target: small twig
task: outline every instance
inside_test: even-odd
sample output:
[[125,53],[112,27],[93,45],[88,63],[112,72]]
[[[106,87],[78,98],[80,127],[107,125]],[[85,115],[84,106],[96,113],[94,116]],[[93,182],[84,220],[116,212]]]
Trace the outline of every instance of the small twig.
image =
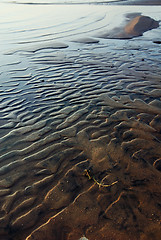
[[84,172],[85,176],[87,176],[89,180],[93,180],[99,187],[108,187],[112,186],[117,183],[119,182],[117,181],[116,181],[112,183],[107,185],[105,184],[100,183],[96,180],[94,176],[91,175],[89,170],[85,169]]

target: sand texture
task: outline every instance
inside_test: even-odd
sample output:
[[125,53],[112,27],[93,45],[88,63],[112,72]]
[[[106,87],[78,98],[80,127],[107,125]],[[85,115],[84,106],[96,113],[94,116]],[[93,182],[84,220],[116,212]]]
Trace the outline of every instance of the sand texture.
[[[108,14],[108,8],[91,7],[87,8],[74,6],[72,10],[73,15],[60,21],[59,16],[66,9],[60,8],[39,6],[39,11],[35,12],[35,6],[27,6],[26,11],[33,15],[28,20],[27,13],[23,15],[20,22],[20,15],[13,15],[14,27],[5,29],[4,24],[0,24],[3,40],[1,44],[3,51],[1,57],[0,76],[0,240],[156,240],[160,240],[161,231],[161,81],[160,38],[160,31],[159,20],[161,10],[155,7],[152,14],[148,14],[151,10],[142,8],[142,13],[138,14],[138,9],[122,7],[117,8],[113,18],[116,18],[116,12],[124,11],[118,19],[125,19],[123,29],[136,38],[122,39],[110,39],[101,37],[102,31],[111,30],[117,26],[105,24]],[[46,23],[39,12],[46,15]],[[20,11],[23,6],[18,6],[15,11]],[[146,22],[138,26],[142,20]],[[9,18],[3,22],[9,23]],[[99,16],[98,9],[102,12]]]

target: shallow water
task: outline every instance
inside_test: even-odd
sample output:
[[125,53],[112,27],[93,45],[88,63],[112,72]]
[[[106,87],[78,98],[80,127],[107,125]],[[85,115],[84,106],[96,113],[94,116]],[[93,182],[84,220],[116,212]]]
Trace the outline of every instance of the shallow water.
[[161,65],[160,56],[161,52],[160,45],[153,42],[160,39],[160,27],[147,32],[142,36],[133,39],[123,40],[102,38],[102,33],[106,33],[125,22],[127,13],[141,13],[159,21],[161,17],[161,7],[112,6],[78,5],[43,5],[0,3],[0,30],[1,34],[0,45],[1,49],[0,58],[0,186],[1,205],[0,218],[0,239],[6,240],[11,239],[53,239],[79,239],[84,236],[88,239],[119,239],[138,239],[145,240],[154,239],[159,240],[160,235],[161,197],[160,185],[161,155],[160,145],[161,137],[161,80],[160,75]]

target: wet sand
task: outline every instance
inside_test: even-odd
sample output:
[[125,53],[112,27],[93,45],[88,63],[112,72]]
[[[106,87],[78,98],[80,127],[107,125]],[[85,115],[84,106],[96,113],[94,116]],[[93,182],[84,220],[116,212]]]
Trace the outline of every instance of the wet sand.
[[[0,44],[2,48],[0,72],[0,211],[0,239],[5,240],[104,240],[160,240],[161,232],[161,99],[160,23],[161,15],[160,7],[112,6],[38,6],[39,11],[35,12],[34,6],[13,6],[7,12],[16,11],[20,12],[25,8],[26,12],[20,16],[15,12],[13,24],[9,23],[10,18],[1,20],[0,28],[3,40]],[[4,23],[12,25],[10,29],[6,29]],[[65,17],[60,17],[60,13],[67,12]]]

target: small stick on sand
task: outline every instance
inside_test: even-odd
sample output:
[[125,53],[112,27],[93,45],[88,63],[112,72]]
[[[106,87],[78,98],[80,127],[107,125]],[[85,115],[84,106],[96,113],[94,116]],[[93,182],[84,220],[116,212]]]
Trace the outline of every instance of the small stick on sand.
[[89,180],[93,180],[99,187],[108,187],[112,186],[117,183],[119,182],[117,181],[113,182],[113,183],[105,185],[107,184],[105,184],[99,183],[95,178],[95,177],[91,175],[89,170],[85,169],[84,171],[84,175],[88,177]]

